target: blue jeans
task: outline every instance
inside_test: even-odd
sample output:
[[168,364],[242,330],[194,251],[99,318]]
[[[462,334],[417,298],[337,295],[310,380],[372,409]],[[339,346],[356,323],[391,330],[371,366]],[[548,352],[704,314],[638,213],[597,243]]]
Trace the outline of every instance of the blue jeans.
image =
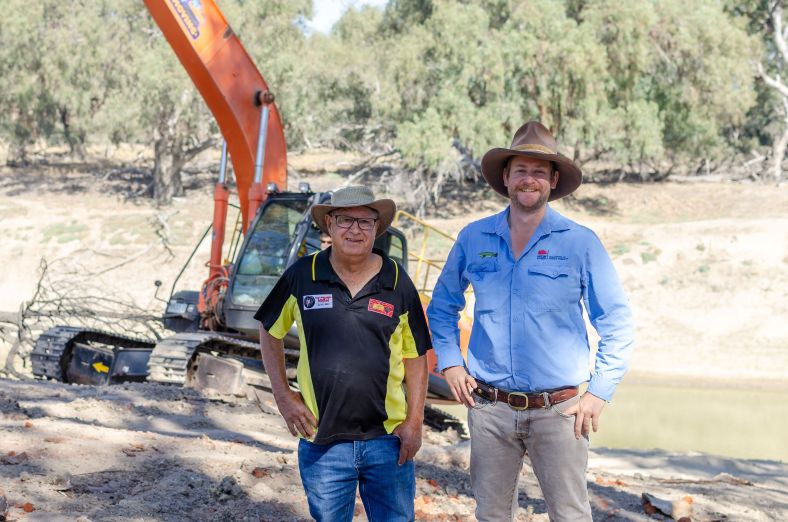
[[353,520],[357,485],[369,521],[414,521],[415,474],[413,461],[407,461],[403,466],[398,465],[400,442],[395,435],[384,435],[367,441],[343,441],[322,445],[314,444],[302,439],[299,444],[298,455],[300,476],[307,496],[311,516],[318,522],[343,522]]

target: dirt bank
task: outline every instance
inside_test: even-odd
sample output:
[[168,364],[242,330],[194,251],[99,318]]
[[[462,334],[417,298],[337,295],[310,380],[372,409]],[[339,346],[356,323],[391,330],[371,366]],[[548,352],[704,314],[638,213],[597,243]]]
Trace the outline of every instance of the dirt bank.
[[[193,390],[150,384],[139,384],[100,388],[39,382],[31,383],[0,380],[0,488],[9,505],[8,521],[180,521],[203,520],[250,521],[292,521],[309,519],[296,465],[296,440],[289,435],[275,412],[269,395],[259,405],[244,399],[205,396]],[[788,465],[764,461],[736,461],[697,454],[680,455],[651,451],[595,450],[591,456],[588,479],[595,520],[669,520],[660,514],[648,517],[641,502],[643,492],[692,510],[692,520],[785,520],[788,513]],[[474,520],[468,472],[469,444],[453,431],[443,432],[426,429],[423,448],[417,457],[417,511],[419,521]],[[526,465],[521,476],[518,520],[547,521],[544,502],[531,470]]]

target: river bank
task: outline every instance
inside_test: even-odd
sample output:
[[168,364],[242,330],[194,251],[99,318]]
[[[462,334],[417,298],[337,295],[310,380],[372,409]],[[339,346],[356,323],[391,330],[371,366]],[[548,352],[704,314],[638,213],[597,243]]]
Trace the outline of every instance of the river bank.
[[[296,464],[296,440],[290,436],[276,413],[270,395],[263,395],[259,404],[241,398],[212,396],[189,389],[145,383],[108,387],[95,387],[52,383],[0,380],[0,498],[8,502],[8,521],[170,521],[205,520],[236,521],[300,521],[309,519]],[[652,511],[643,502],[643,494],[650,495],[654,506],[689,512],[693,520],[784,520],[788,515],[788,465],[771,461],[721,458],[697,453],[593,448],[587,476],[595,519],[621,521],[670,520],[669,516]],[[427,521],[473,521],[474,504],[468,475],[469,443],[452,430],[439,431],[425,427],[424,444],[417,457],[417,519]],[[544,501],[528,464],[521,472],[518,521],[548,521]],[[359,506],[357,520],[365,520]]]

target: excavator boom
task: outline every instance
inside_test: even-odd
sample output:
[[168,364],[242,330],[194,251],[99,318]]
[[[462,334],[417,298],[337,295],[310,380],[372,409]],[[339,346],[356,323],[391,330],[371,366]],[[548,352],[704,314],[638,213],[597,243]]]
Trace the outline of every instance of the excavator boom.
[[[146,6],[213,114],[226,141],[234,169],[243,220],[243,231],[253,218],[249,197],[253,183],[261,113],[260,94],[268,93],[268,86],[249,55],[213,0],[143,0]],[[286,145],[280,115],[274,103],[268,103],[268,115],[265,152],[259,191],[271,182],[286,190]]]

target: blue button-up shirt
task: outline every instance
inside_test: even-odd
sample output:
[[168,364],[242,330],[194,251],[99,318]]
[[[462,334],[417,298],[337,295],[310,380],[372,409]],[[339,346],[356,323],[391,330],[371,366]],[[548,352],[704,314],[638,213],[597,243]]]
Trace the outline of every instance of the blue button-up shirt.
[[[627,368],[634,341],[634,327],[629,304],[609,256],[597,236],[590,230],[566,218],[548,206],[546,213],[523,251],[515,260],[508,223],[509,207],[500,213],[470,224],[461,231],[438,280],[427,313],[440,370],[465,364],[459,346],[458,316],[465,305],[465,289],[472,284],[475,297],[474,321],[467,354],[467,368],[471,375],[497,387],[511,391],[537,392],[589,382],[588,392],[609,401]],[[600,337],[594,369],[590,370],[590,349],[583,313],[583,306]]]

